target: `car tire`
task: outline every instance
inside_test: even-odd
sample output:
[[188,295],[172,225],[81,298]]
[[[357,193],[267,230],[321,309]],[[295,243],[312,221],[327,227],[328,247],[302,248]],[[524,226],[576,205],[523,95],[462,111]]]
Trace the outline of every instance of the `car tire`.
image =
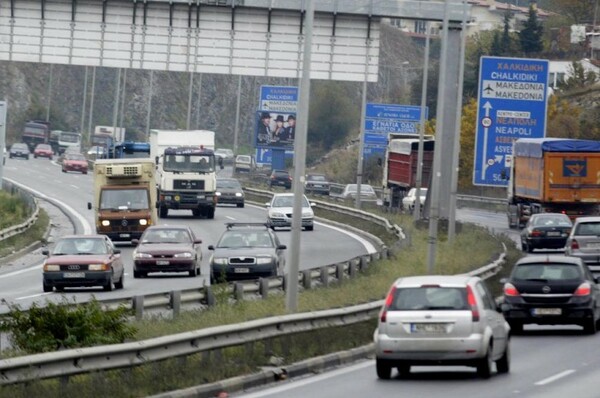
[[37,159],[37,155],[34,155],[34,159]]
[[137,279],[142,277],[142,273],[141,272],[134,269],[133,274],[134,279]]
[[496,361],[496,368],[498,373],[504,374],[509,373],[510,369],[510,340],[507,340],[507,344],[504,352],[501,358]]
[[124,287],[124,269],[119,280],[115,284],[115,288],[118,289],[123,289]]
[[583,326],[583,332],[586,334],[594,335],[597,331],[597,324],[593,317],[592,317],[587,320],[586,321]]
[[64,167],[62,169],[63,174],[64,173],[66,173],[66,171]]
[[244,208],[244,203],[238,203],[237,206],[239,208]]
[[188,271],[188,276],[191,277],[196,277],[197,275],[197,271],[195,267],[193,270]]
[[201,212],[200,209],[192,209],[192,215],[195,217],[199,217],[201,216]]
[[87,171],[85,171],[81,173],[85,174],[89,174],[88,173]]
[[53,286],[50,284],[46,284],[48,283],[43,282],[43,292],[47,293],[48,292],[52,292],[53,290]]
[[56,291],[59,292],[64,292],[65,288],[65,287],[61,285],[56,285],[58,286],[55,286]]
[[492,358],[493,348],[491,344],[489,344],[485,356],[479,360],[476,367],[478,376],[484,379],[488,379],[491,375],[492,363],[493,363]]
[[385,380],[389,380],[391,377],[391,372],[392,368],[388,361],[383,360],[379,359],[376,359],[376,368],[377,376],[381,379]]
[[207,209],[205,214],[207,219],[214,219],[215,212],[215,208],[213,207]]
[[397,369],[398,373],[402,376],[406,376],[410,374],[411,365],[405,364],[397,366]]
[[169,209],[163,206],[159,208],[159,217],[162,218],[166,218],[168,215],[168,211]]
[[508,322],[511,329],[511,333],[514,335],[518,335],[523,333],[523,325],[522,323],[514,322]]
[[312,226],[307,226],[305,227],[306,231],[313,231],[314,229],[314,225],[310,225]]
[[529,253],[533,253],[534,249],[534,247],[532,245],[528,244],[527,243],[526,249],[527,247],[527,252]]
[[109,279],[105,285],[103,286],[103,290],[108,292],[113,291],[114,287],[114,285],[111,278],[109,278]]

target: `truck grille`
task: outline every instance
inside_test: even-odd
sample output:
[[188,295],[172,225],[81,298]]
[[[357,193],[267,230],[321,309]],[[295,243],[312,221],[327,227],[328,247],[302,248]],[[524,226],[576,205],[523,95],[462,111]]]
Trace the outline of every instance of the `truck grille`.
[[179,189],[190,190],[204,190],[205,188],[205,181],[201,180],[174,180],[173,185],[173,186],[175,190]]

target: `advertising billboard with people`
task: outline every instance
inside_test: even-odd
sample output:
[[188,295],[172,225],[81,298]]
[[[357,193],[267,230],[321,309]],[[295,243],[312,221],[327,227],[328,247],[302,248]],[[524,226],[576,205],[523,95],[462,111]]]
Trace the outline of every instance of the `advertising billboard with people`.
[[271,112],[262,110],[257,112],[256,133],[256,148],[290,149],[293,149],[296,129],[296,113],[291,113]]

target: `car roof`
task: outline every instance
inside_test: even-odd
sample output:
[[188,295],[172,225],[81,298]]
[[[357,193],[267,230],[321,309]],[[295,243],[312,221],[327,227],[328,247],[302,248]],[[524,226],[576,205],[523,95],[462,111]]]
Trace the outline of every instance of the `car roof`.
[[576,218],[575,223],[594,222],[600,222],[600,217],[598,216],[587,216],[583,217],[580,217]]
[[154,225],[149,227],[144,231],[153,230],[174,230],[172,229],[190,230],[190,227],[183,225],[169,225],[163,224],[161,225]]
[[583,263],[580,258],[576,257],[561,255],[557,255],[549,254],[544,256],[529,256],[521,258],[515,263],[515,266],[520,265],[532,264],[547,263],[562,263],[578,265]]
[[69,239],[84,238],[89,239],[87,238],[96,239],[105,239],[106,237],[105,235],[99,234],[87,234],[85,235],[68,235],[60,237],[58,240]]
[[397,288],[406,287],[419,287],[423,285],[457,286],[465,286],[472,280],[480,279],[477,277],[463,274],[461,275],[429,275],[405,277],[400,278],[395,281],[394,284]]

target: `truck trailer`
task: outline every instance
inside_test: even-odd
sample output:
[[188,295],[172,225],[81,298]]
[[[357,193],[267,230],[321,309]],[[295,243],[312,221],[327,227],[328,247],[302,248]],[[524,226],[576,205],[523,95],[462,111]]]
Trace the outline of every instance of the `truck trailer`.
[[88,203],[88,209],[93,209],[96,228],[96,233],[107,235],[112,241],[129,241],[140,238],[145,229],[149,226],[157,224],[156,209],[155,163],[151,158],[146,159],[97,159],[94,164],[94,203]]
[[[416,183],[418,164],[418,154],[419,140],[414,138],[394,138],[392,136],[387,146],[383,168],[383,202],[384,206],[396,208],[400,206],[403,198],[411,188],[415,187]],[[422,188],[427,188],[430,180],[434,154],[434,140],[430,138],[423,140],[423,161],[421,185]]]
[[564,213],[573,219],[579,216],[599,214],[600,194],[600,141],[553,138],[539,138],[537,139],[519,139],[514,142],[512,160],[508,185],[508,205],[507,214],[510,228],[523,227],[531,215],[536,213],[551,212]]
[[161,218],[167,217],[170,209],[176,210],[183,209],[191,210],[194,217],[214,218],[217,203],[216,188],[216,158],[214,154],[215,142],[215,132],[206,130],[151,130],[150,139],[150,157],[156,161],[156,182],[158,201],[158,213]]

